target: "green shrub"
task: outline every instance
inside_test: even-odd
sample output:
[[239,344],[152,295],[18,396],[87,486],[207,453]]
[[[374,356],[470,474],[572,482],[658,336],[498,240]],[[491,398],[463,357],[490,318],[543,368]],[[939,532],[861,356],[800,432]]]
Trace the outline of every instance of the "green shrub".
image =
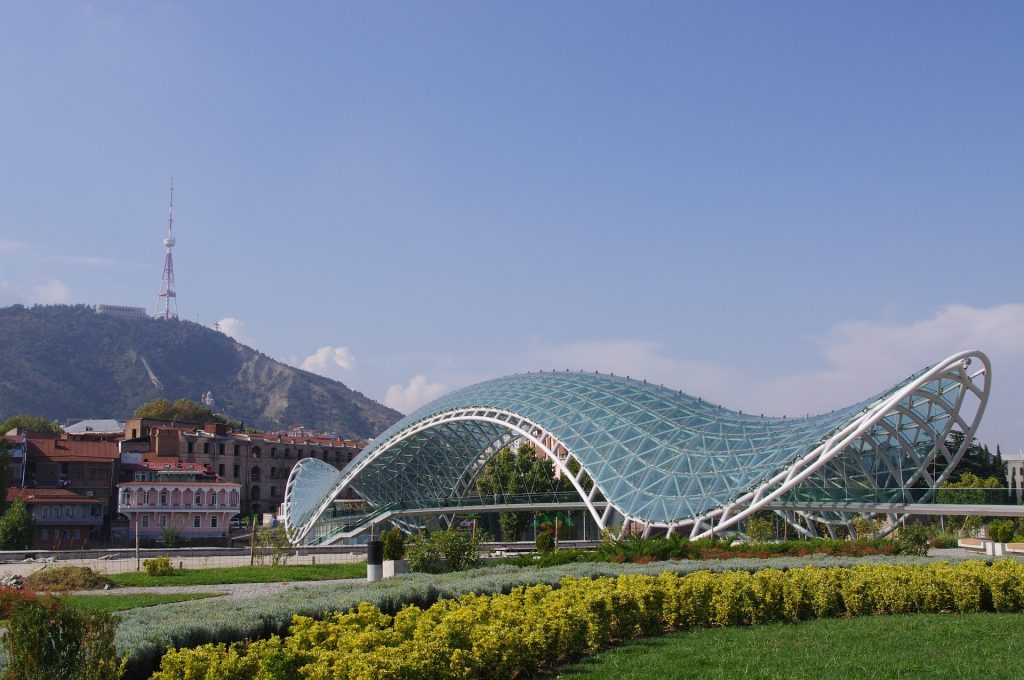
[[179,528],[172,526],[167,526],[161,532],[161,541],[165,548],[176,548],[181,546],[183,541],[182,533]]
[[0,550],[22,550],[30,548],[35,527],[35,520],[21,499],[17,497],[0,518]]
[[406,547],[406,537],[404,532],[397,526],[393,526],[391,529],[383,533],[381,537],[383,544],[383,558],[386,560],[400,560],[404,558]]
[[479,545],[489,537],[483,532],[472,533],[455,529],[450,529],[445,531],[431,533],[423,532],[415,534],[406,549],[410,570],[415,572],[438,573],[449,571],[460,571],[479,565]]
[[767,517],[752,516],[747,520],[745,532],[752,541],[759,543],[765,543],[775,539],[775,523],[771,518]]
[[174,570],[169,557],[165,556],[158,557],[147,559],[143,561],[143,567],[148,575],[153,576],[169,576],[173,574]]
[[931,538],[929,541],[931,547],[943,549],[958,548],[958,539],[956,535],[945,533],[939,533]]
[[535,545],[538,553],[542,555],[547,555],[555,550],[555,543],[553,538],[547,531],[538,533],[535,541]]
[[915,522],[904,526],[899,529],[899,538],[898,543],[900,554],[917,555],[927,555],[929,547],[930,532],[926,525]]
[[996,542],[1004,543],[1012,541],[1015,529],[1015,523],[1011,520],[997,520],[988,524],[988,534],[990,539]]
[[87,567],[63,566],[50,566],[29,576],[25,581],[26,586],[34,590],[48,592],[74,590],[92,590],[113,587],[113,581]]
[[35,601],[26,601],[15,608],[10,618],[3,640],[7,655],[7,664],[1,680],[20,680],[24,678],[43,678],[57,680],[118,680],[123,673],[127,659],[118,659],[114,645],[117,617],[107,613],[88,613],[65,607],[59,599],[50,597]]

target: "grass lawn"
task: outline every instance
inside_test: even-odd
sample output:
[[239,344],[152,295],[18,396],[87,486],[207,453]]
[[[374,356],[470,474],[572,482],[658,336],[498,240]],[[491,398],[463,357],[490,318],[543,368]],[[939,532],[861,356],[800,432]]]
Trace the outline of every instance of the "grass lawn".
[[82,611],[97,612],[113,612],[143,607],[214,597],[221,595],[221,593],[179,593],[175,594],[143,594],[73,595],[65,598],[66,605]]
[[264,566],[253,566],[175,570],[174,574],[167,576],[151,576],[144,572],[134,572],[115,574],[108,576],[119,586],[216,585],[238,583],[257,583],[287,581],[309,581],[366,577],[366,563],[347,563],[342,564]]
[[575,680],[699,678],[713,680],[735,678],[833,680],[895,678],[1021,678],[1019,661],[1024,655],[1024,614],[1000,614],[988,613],[861,617],[850,619],[828,619],[795,624],[770,624],[719,629],[703,629],[680,634],[631,642],[561,669],[557,677]]

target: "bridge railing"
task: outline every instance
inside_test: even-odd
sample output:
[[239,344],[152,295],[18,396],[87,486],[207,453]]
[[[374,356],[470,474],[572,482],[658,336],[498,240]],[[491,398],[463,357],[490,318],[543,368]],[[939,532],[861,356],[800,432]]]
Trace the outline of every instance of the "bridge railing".
[[914,503],[1016,505],[1023,505],[1022,497],[1016,489],[1000,488],[932,487],[888,488],[830,488],[802,487],[790,491],[779,499],[780,503],[802,502],[807,503]]
[[322,543],[340,534],[348,534],[368,525],[379,518],[397,513],[414,514],[416,510],[449,510],[454,513],[471,511],[476,508],[499,506],[521,505],[527,509],[532,506],[582,502],[579,495],[576,491],[560,492],[478,495],[463,497],[412,499],[391,503],[375,508],[333,510],[322,517],[311,530],[310,537],[313,545]]

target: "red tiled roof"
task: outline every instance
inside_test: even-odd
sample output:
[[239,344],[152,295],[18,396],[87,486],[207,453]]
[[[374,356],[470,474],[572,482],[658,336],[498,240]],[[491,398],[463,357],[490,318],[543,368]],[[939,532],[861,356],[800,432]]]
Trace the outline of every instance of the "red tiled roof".
[[31,437],[27,439],[29,459],[40,458],[70,462],[110,462],[119,458],[118,444],[114,442],[104,441],[68,440],[53,438],[37,438]]
[[65,488],[8,488],[6,499],[8,504],[19,498],[26,504],[41,503],[74,503],[101,504],[105,502],[100,499],[84,496]]

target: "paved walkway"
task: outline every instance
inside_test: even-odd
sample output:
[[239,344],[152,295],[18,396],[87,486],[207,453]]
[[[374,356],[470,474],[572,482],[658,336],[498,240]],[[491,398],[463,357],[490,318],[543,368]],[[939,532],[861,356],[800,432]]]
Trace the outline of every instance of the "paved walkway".
[[119,587],[108,590],[95,590],[73,591],[77,595],[146,594],[209,593],[223,593],[226,599],[243,599],[271,595],[295,588],[300,589],[328,585],[333,585],[340,588],[366,584],[365,578],[347,579],[312,581],[300,581],[236,584],[205,585],[137,587]]
[[[0,577],[12,574],[27,576],[47,566],[76,566],[89,567],[100,573],[112,574],[138,571],[135,557],[119,559],[63,559],[59,561],[30,560],[0,564]],[[177,556],[171,557],[172,563],[175,567],[189,569],[248,566],[250,562],[249,553],[240,553],[233,555],[209,556]],[[287,565],[310,564],[327,564],[365,562],[365,554],[340,554],[300,555],[290,555],[287,560]],[[154,555],[145,555],[139,559],[147,559]]]

